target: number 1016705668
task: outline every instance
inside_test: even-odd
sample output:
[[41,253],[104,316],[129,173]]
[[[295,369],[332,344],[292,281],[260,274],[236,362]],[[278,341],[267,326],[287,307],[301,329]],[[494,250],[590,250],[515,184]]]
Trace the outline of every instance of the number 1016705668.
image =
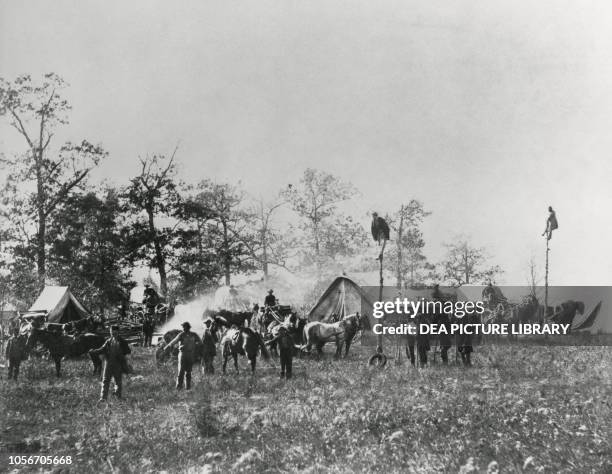
[[10,465],[68,465],[72,464],[72,456],[30,455],[8,455]]

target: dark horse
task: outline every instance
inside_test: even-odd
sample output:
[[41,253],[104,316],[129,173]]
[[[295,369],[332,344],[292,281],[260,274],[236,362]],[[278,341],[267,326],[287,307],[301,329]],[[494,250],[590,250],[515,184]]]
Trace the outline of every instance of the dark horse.
[[[62,359],[66,357],[76,357],[85,354],[91,349],[95,349],[101,347],[105,341],[105,337],[97,334],[84,334],[77,336],[71,336],[60,334],[43,329],[38,328],[32,325],[29,331],[26,347],[30,350],[39,342],[49,351],[51,358],[55,361],[56,375],[60,378],[61,364]],[[102,361],[97,355],[89,354],[94,366],[94,375],[101,373]]]
[[218,327],[222,327],[229,328],[234,325],[241,327],[250,326],[253,315],[253,312],[248,311],[242,312],[233,312],[225,310],[213,311],[207,311],[204,313],[204,317],[210,318],[216,323]]
[[252,374],[255,372],[257,355],[258,351],[261,351],[261,355],[265,360],[269,360],[269,354],[264,342],[260,334],[250,328],[241,328],[234,326],[226,332],[221,341],[221,345],[223,361],[222,369],[224,374],[226,371],[226,366],[229,358],[233,357],[236,372],[239,372],[237,357],[239,355],[246,355],[250,362]]
[[75,321],[72,321],[64,324],[63,327],[64,332],[69,333],[79,333],[83,332],[88,333],[96,333],[99,329],[103,329],[103,323],[92,316]]
[[273,318],[263,319],[260,322],[260,328],[262,328],[263,335],[267,345],[268,345],[272,354],[278,355],[276,346],[276,342],[269,342],[269,340],[275,338],[278,334],[280,328],[282,327],[286,328],[295,345],[301,345],[303,342],[304,328],[308,321],[304,318],[299,318],[296,312],[294,312],[284,318],[284,321],[280,322]]
[[[178,334],[182,332],[180,329],[173,329],[166,332],[158,343],[155,356],[158,363],[162,363],[166,361],[170,354],[173,358],[177,357],[179,352],[178,347],[174,346],[169,353],[164,350],[164,349]],[[202,339],[196,334],[198,342],[196,343],[194,363],[200,363],[202,358]]]

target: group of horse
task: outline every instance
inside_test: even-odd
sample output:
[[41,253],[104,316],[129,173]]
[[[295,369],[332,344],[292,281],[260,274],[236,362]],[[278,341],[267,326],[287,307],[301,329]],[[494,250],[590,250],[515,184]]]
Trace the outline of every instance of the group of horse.
[[[344,348],[344,356],[348,355],[350,346],[358,331],[363,328],[364,318],[357,313],[349,315],[339,321],[332,323],[316,321],[309,322],[286,307],[273,307],[259,308],[256,304],[252,311],[238,312],[224,311],[205,311],[203,318],[210,321],[209,330],[220,343],[223,373],[225,373],[228,360],[233,359],[235,369],[238,373],[238,355],[247,356],[252,373],[255,372],[258,354],[266,360],[272,355],[278,355],[276,340],[281,328],[285,329],[293,340],[296,354],[310,354],[314,346],[316,356],[320,358],[325,343],[335,342],[336,346],[335,356],[340,357]],[[163,347],[179,333],[177,329],[165,334],[157,352],[159,360],[163,359]]]
[[[38,343],[49,353],[49,357],[54,363],[57,378],[61,376],[61,363],[63,359],[77,357],[87,353],[91,359],[94,367],[93,374],[101,374],[102,362],[99,356],[88,352],[100,347],[105,343],[105,336],[92,332],[99,328],[99,322],[89,318],[72,323],[67,323],[71,326],[52,324],[46,324],[38,319],[31,320],[21,326],[18,337],[24,338],[27,351],[31,354]],[[69,329],[75,334],[68,334]]]
[[508,302],[505,298],[501,297],[496,293],[492,291],[483,291],[482,299],[485,304],[485,312],[482,323],[505,323],[516,324],[536,322],[542,323],[547,321],[564,324],[572,324],[577,314],[583,315],[585,310],[584,302],[580,301],[567,300],[554,308],[546,308],[546,311],[540,304],[536,296],[532,294],[523,297],[521,302],[517,304]]

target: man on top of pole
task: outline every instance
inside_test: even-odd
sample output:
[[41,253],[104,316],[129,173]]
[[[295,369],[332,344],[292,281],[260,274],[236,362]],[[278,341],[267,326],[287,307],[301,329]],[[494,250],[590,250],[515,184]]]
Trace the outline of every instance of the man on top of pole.
[[386,243],[390,238],[390,231],[389,226],[386,221],[382,217],[378,216],[378,212],[373,212],[372,217],[371,231],[374,239],[380,245],[382,240],[382,248],[380,253],[377,259],[382,260],[385,247]]
[[558,228],[558,223],[555,212],[551,206],[548,207],[549,215],[546,220],[546,228],[542,235],[542,236],[546,236],[547,240],[550,240],[552,236],[552,231]]

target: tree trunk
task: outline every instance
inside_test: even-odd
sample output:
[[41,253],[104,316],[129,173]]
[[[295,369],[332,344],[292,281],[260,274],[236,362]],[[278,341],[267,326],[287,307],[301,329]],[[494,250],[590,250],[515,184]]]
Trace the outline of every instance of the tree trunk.
[[39,212],[39,223],[38,230],[36,238],[37,244],[37,269],[38,281],[41,291],[44,287],[46,282],[46,261],[45,242],[46,226],[46,222],[44,212],[41,218],[41,212]]
[[396,284],[397,288],[401,290],[402,286],[402,269],[403,265],[402,244],[403,225],[404,217],[403,212],[404,210],[403,205],[400,210],[400,221],[398,229],[397,242],[397,279]]
[[225,282],[226,286],[229,286],[231,282],[230,264],[229,245],[228,231],[226,222],[222,222],[223,228],[223,234],[224,242],[223,240],[224,254],[224,260],[223,264],[224,266]]
[[154,213],[152,205],[148,205],[146,210],[148,217],[149,229],[153,237],[154,248],[156,257],[157,268],[160,278],[160,291],[163,296],[167,297],[167,277],[165,265],[165,258],[157,232],[154,223]]
[[37,270],[39,286],[41,290],[44,288],[46,281],[46,251],[45,247],[46,233],[46,218],[44,206],[45,206],[45,193],[42,175],[42,149],[37,153],[34,149],[33,152],[35,156],[36,163],[37,195],[36,199],[37,203],[38,223],[38,227],[36,239],[37,243]]
[[263,233],[262,238],[262,268],[264,277],[264,281],[268,281],[269,271],[268,255],[267,250],[267,241],[265,237],[265,233]]

